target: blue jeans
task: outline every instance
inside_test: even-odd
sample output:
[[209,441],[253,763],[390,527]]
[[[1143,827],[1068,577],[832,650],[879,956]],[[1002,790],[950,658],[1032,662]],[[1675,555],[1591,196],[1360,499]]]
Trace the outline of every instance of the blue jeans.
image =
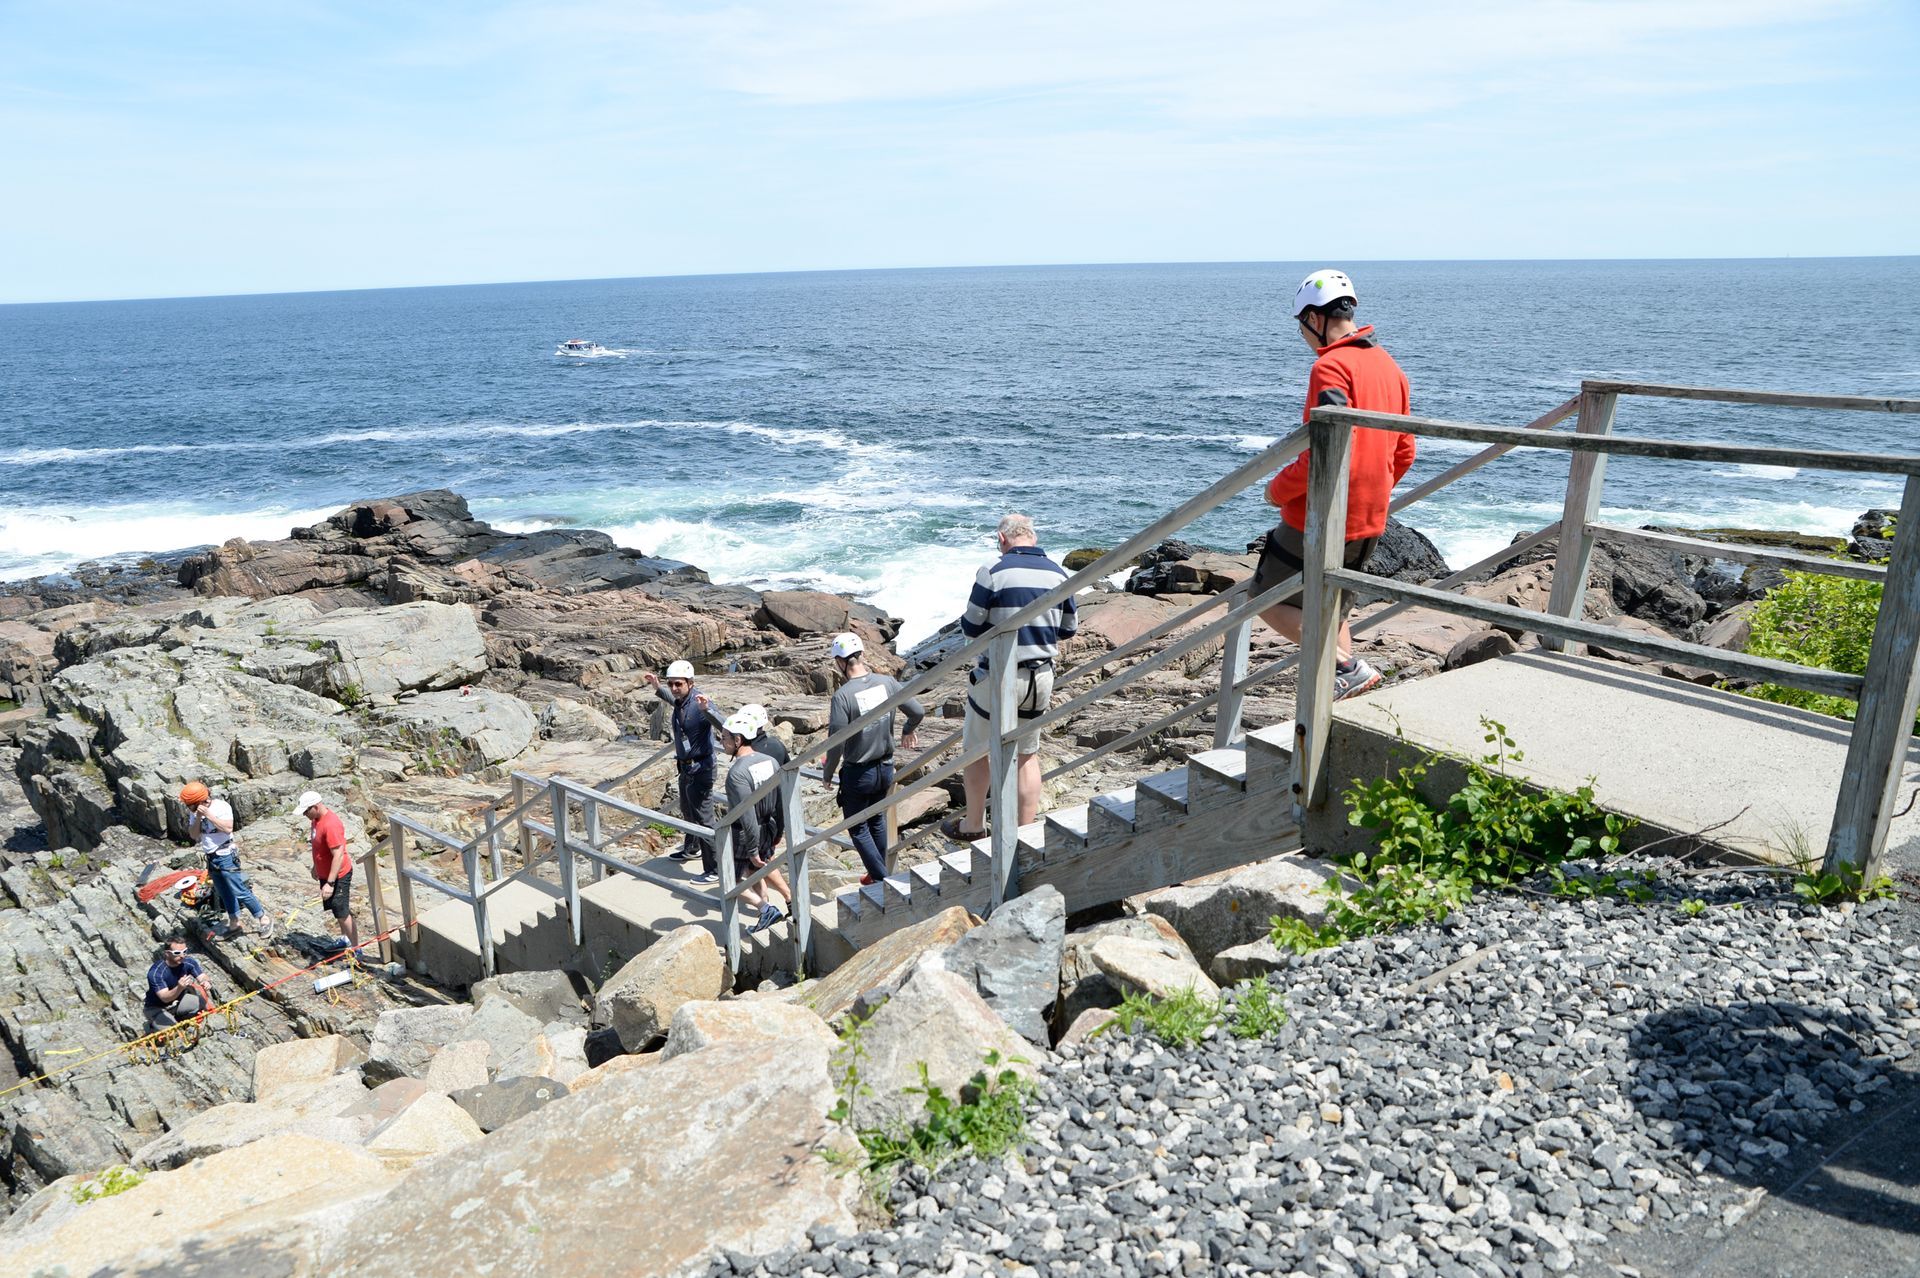
[[231,918],[237,917],[239,909],[244,906],[256,917],[264,916],[264,908],[248,884],[247,878],[240,872],[237,854],[229,852],[220,854],[208,854],[207,861],[209,876],[221,911]]
[[[716,815],[713,795],[714,771],[712,767],[689,768],[682,765],[678,771],[679,802],[682,818],[689,822],[711,827],[715,824]],[[690,834],[683,835],[683,850],[699,852],[703,873],[717,874],[718,868],[714,847],[710,841]]]
[[[843,816],[850,816],[882,800],[893,786],[894,768],[890,759],[865,764],[845,763],[841,764],[838,803]],[[849,834],[868,874],[876,880],[886,876],[887,827],[886,812],[880,812],[850,827]]]

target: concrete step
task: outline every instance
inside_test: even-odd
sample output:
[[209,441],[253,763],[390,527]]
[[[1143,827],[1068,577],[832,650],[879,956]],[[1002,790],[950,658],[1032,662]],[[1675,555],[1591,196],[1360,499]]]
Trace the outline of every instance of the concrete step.
[[1188,812],[1188,771],[1182,768],[1175,771],[1142,778],[1136,784],[1135,830],[1141,834],[1169,829],[1184,819]]
[[1097,795],[1089,803],[1088,850],[1101,850],[1134,837],[1135,827],[1136,789],[1132,785],[1119,790]]
[[1089,842],[1089,813],[1087,805],[1078,805],[1048,813],[1043,817],[1045,854],[1048,859],[1078,854],[1087,850]]
[[1246,790],[1253,794],[1291,796],[1295,722],[1291,720],[1249,732],[1244,740],[1247,756]]
[[1188,757],[1188,804],[1190,810],[1197,811],[1207,806],[1238,801],[1245,792],[1248,761],[1244,748],[1231,747],[1198,752]]
[[[534,878],[504,880],[487,898],[489,930],[492,935],[496,971],[533,970],[562,965],[571,954],[571,934],[558,888]],[[484,974],[473,909],[461,901],[448,901],[425,912],[418,921],[420,957],[428,973],[441,983],[458,986],[471,984]]]

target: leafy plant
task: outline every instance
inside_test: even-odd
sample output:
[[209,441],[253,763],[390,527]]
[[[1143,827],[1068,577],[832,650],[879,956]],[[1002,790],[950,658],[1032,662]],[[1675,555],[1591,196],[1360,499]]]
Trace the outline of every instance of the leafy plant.
[[[1003,1157],[1024,1139],[1033,1084],[1012,1067],[1018,1063],[990,1050],[984,1058],[984,1068],[972,1077],[956,1098],[930,1080],[926,1063],[918,1063],[919,1084],[903,1090],[924,1099],[924,1115],[912,1125],[860,1128],[854,1132],[864,1154],[864,1163],[856,1168],[872,1178],[883,1178],[903,1163],[934,1169],[965,1153],[989,1160]],[[838,1098],[828,1118],[851,1126],[856,1099],[873,1093],[859,1071],[866,1054],[857,1024],[846,1033],[831,1066]]]
[[1174,1046],[1191,1046],[1200,1042],[1222,1020],[1222,1004],[1203,997],[1190,987],[1164,999],[1133,991],[1124,994],[1122,1003],[1114,1011],[1114,1019],[1106,1023],[1096,1033],[1117,1029],[1130,1035],[1142,1027],[1162,1041]]
[[1844,900],[1890,899],[1895,896],[1894,883],[1884,875],[1863,883],[1861,871],[1850,866],[1842,865],[1832,872],[1810,869],[1795,875],[1793,893],[1811,904],[1824,905]]
[[1695,898],[1687,898],[1682,901],[1678,908],[1680,914],[1690,918],[1699,916],[1707,910],[1707,904],[1703,899]]
[[[1783,583],[1768,591],[1756,608],[1746,649],[1749,654],[1852,674],[1865,673],[1883,592],[1881,582],[1837,577],[1824,574],[1785,571]],[[1854,718],[1858,704],[1850,699],[1766,683],[1742,691],[1753,697],[1847,719]]]
[[[1420,791],[1440,755],[1429,753],[1389,775],[1353,783],[1343,793],[1351,824],[1375,831],[1373,847],[1338,859],[1346,873],[1321,889],[1331,899],[1326,923],[1316,928],[1295,919],[1275,917],[1270,935],[1274,944],[1302,952],[1355,937],[1442,918],[1467,902],[1475,890],[1502,889],[1569,860],[1614,855],[1634,821],[1598,808],[1591,779],[1571,792],[1536,791],[1508,769],[1526,757],[1501,724],[1484,716],[1479,720],[1490,751],[1466,764],[1466,782],[1439,807]],[[1597,894],[1601,887],[1556,873],[1555,884],[1570,895]],[[1634,896],[1644,887],[1611,880],[1604,889]]]
[[1268,1037],[1286,1023],[1288,1016],[1283,998],[1272,988],[1267,977],[1263,975],[1241,986],[1236,993],[1233,1014],[1228,1022],[1228,1030],[1234,1037],[1242,1039],[1260,1039]]
[[363,689],[356,683],[347,683],[337,690],[336,697],[343,706],[354,708],[362,704],[366,699],[366,695]]
[[74,1187],[71,1195],[74,1203],[81,1205],[100,1199],[117,1195],[138,1186],[147,1178],[147,1173],[125,1165],[118,1165],[106,1169],[84,1180]]

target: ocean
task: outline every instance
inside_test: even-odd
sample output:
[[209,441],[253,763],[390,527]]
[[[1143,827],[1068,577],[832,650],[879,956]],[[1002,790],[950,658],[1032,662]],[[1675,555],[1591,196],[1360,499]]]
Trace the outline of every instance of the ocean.
[[[445,486],[468,496],[477,516],[514,531],[565,524],[603,529],[624,544],[697,563],[719,580],[857,592],[905,619],[909,641],[956,615],[1002,511],[1032,512],[1051,551],[1112,544],[1297,426],[1310,355],[1284,312],[1308,262],[906,270],[635,279],[0,307],[0,579],[55,572],[83,561],[285,534],[356,498]],[[1361,294],[1360,316],[1409,372],[1417,414],[1503,424],[1525,424],[1593,377],[1920,397],[1920,258],[1740,261],[1344,263]],[[1605,496],[1610,521],[1845,531],[1859,511],[1899,500],[1892,480],[1771,467],[1728,468],[1625,460],[1611,464]],[[1558,516],[1565,455],[1512,454],[1407,513],[1454,564],[1465,563]],[[1626,400],[1617,432],[1888,452],[1920,449],[1910,418]],[[1191,530],[1189,540],[1238,548],[1272,521],[1253,490]],[[1422,478],[1472,452],[1472,446],[1425,442],[1413,477]],[[558,359],[555,344],[579,336],[611,349],[599,359]]]

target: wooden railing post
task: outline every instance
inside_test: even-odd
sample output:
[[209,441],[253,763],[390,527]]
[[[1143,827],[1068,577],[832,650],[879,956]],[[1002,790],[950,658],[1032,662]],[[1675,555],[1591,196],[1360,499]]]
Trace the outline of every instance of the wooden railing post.
[[406,847],[407,832],[400,823],[389,819],[389,836],[396,876],[396,889],[401,912],[400,937],[403,955],[410,968],[418,965],[417,918],[412,881],[408,874]]
[[1316,420],[1311,422],[1309,481],[1302,581],[1302,633],[1296,697],[1296,740],[1293,791],[1297,822],[1307,810],[1323,807],[1328,791],[1325,756],[1330,730],[1343,594],[1327,580],[1327,573],[1340,569],[1344,562],[1351,442],[1351,427]]
[[1825,872],[1856,872],[1864,884],[1878,876],[1891,814],[1895,807],[1920,704],[1920,477],[1909,476],[1906,483],[1856,715],[1826,851]]
[[490,873],[492,881],[499,881],[503,876],[503,868],[499,828],[500,824],[498,813],[490,810],[487,815],[487,825],[485,835]]
[[718,871],[721,897],[721,928],[726,953],[729,976],[737,977],[740,969],[741,941],[738,923],[738,898],[735,894],[736,882],[733,855],[733,822],[731,813],[714,828],[713,843]]
[[495,975],[495,965],[487,902],[480,876],[480,853],[477,845],[471,845],[462,850],[462,858],[476,930],[477,943],[483,978],[490,978]]
[[[597,854],[602,851],[600,833],[600,806],[594,798],[588,797],[583,800],[583,835],[586,846]],[[599,860],[593,860],[590,873],[593,882],[597,883],[603,880],[605,873],[605,866]]]
[[800,777],[797,769],[784,772],[782,780],[781,800],[786,841],[790,852],[793,923],[792,932],[795,945],[795,975],[805,975],[810,969],[811,898],[810,893],[810,846],[806,840],[805,814],[799,788]]
[[365,866],[367,873],[367,891],[375,936],[384,938],[377,943],[380,960],[383,964],[393,961],[394,947],[393,939],[384,937],[388,928],[384,889],[382,885],[377,849],[370,849],[365,858]]
[[[522,870],[533,860],[533,833],[524,821],[524,812],[518,822],[518,845],[521,858]],[[520,811],[528,800],[525,783],[520,776],[516,775],[512,779],[512,799],[515,810]]]
[[552,826],[561,888],[568,916],[574,947],[582,945],[582,923],[580,915],[577,869],[569,830],[571,813],[568,796],[558,780],[552,780],[548,787]]
[[[1607,455],[1599,452],[1573,452],[1571,459],[1548,610],[1553,615],[1575,619],[1582,617],[1595,540],[1589,528],[1600,515]],[[1618,395],[1582,388],[1576,434],[1605,436],[1611,432]],[[1584,644],[1541,636],[1543,646],[1575,655],[1584,652]]]
[[1241,735],[1241,723],[1244,694],[1238,686],[1249,674],[1251,633],[1254,617],[1248,617],[1226,630],[1220,677],[1221,694],[1216,711],[1213,744],[1216,749],[1226,748]]
[[990,706],[989,791],[988,812],[991,854],[990,910],[1017,893],[1018,809],[1018,767],[1017,742],[1009,737],[1018,729],[1017,702],[1018,671],[1014,656],[1018,639],[1017,629],[994,636],[989,649]]

